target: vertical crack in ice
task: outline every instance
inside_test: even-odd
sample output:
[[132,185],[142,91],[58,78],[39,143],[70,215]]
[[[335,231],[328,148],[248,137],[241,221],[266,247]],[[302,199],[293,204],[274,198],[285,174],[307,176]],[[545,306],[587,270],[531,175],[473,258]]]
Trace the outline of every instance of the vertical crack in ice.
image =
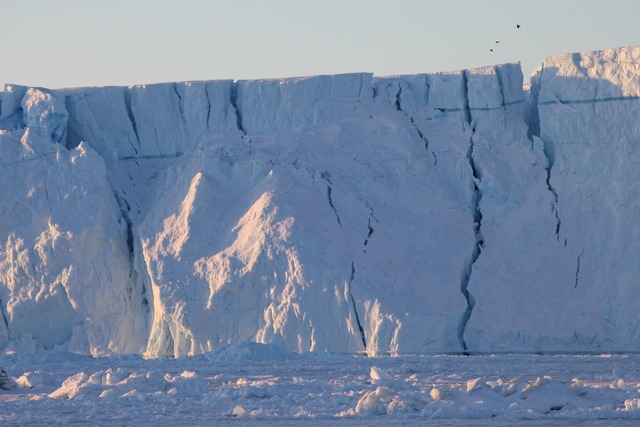
[[401,107],[401,101],[402,87],[401,82],[398,82],[398,89],[396,93],[394,106],[398,112],[399,111],[400,111],[404,113]]
[[468,78],[468,74],[467,70],[462,70],[463,83],[464,103],[463,108],[465,115],[465,121],[470,124],[472,120],[470,107],[469,103]]
[[[556,228],[555,232],[557,241],[560,242],[560,232],[561,222],[557,208],[555,204],[554,204],[552,208],[552,212],[553,212],[556,219]],[[557,195],[554,190],[552,192],[555,197],[555,201],[557,204]],[[565,247],[567,242],[567,241],[565,238],[564,245]]]
[[[409,116],[411,124],[413,125],[417,132],[420,138],[424,141],[426,150],[429,151],[429,142],[428,138],[424,135],[415,123],[414,118]],[[431,152],[434,158],[435,163],[437,164],[437,157],[435,153]]]
[[528,120],[528,131],[527,135],[532,144],[533,149],[533,136],[541,137],[540,136],[539,102],[540,86],[539,80],[544,70],[544,66],[543,65],[537,75],[531,78],[530,93],[530,102]]
[[[369,218],[368,221],[368,232],[367,236],[364,241],[363,245],[366,246],[367,246],[369,240],[373,234],[374,230],[374,229],[371,225],[371,218]],[[366,253],[366,250],[365,251]]]
[[184,114],[184,108],[182,96],[180,94],[178,88],[178,83],[174,83],[173,85],[173,89],[174,93],[177,98],[178,109],[179,111],[182,122],[185,123],[186,121]]
[[355,268],[353,260],[351,263],[351,272],[349,281],[348,286],[348,291],[349,297],[351,301],[354,313],[358,328],[360,332],[363,345],[365,352],[367,347],[365,333],[364,329],[361,323],[359,315],[357,309],[355,300],[352,293],[352,287],[353,281],[355,277]]
[[212,106],[209,91],[209,82],[205,83],[205,94],[207,101],[207,119],[206,126],[208,131],[210,131],[210,119]]
[[162,151],[158,137],[158,131],[154,117],[152,117],[152,121],[154,133],[154,137],[155,143],[157,150],[158,155],[162,155],[164,154]]
[[[494,66],[495,67],[492,67],[495,73],[500,91],[501,97],[501,104],[502,108],[506,111],[506,107],[507,103],[506,104],[505,87],[505,83],[503,82],[503,78],[502,73],[498,71],[498,67]],[[510,82],[511,75],[510,73],[507,73],[507,77]]]
[[544,140],[541,136],[539,110],[540,81],[544,68],[541,68],[537,75],[531,81],[531,87],[530,91],[531,101],[528,128],[528,135],[533,147],[534,137],[539,137],[543,144],[543,153],[547,160],[547,165],[545,166],[546,176],[545,182],[548,190],[553,196],[551,210],[555,217],[556,221],[556,227],[555,232],[557,241],[560,242],[561,219],[557,207],[559,199],[557,191],[550,182],[552,169],[555,161],[555,154],[552,142]]
[[116,191],[114,190],[113,192],[120,210],[121,216],[125,222],[127,229],[127,245],[129,249],[129,255],[131,259],[133,256],[133,241],[132,222],[129,216],[130,206],[127,200]]
[[0,299],[0,312],[1,312],[5,327],[6,327],[8,334],[10,332],[8,319],[6,315],[5,310],[4,304],[1,298]]
[[[71,126],[72,116],[70,106],[72,104],[70,101],[70,96],[64,95],[64,101],[65,107],[69,115],[65,127],[66,128],[65,133],[66,136],[64,141],[61,141],[65,147],[65,148],[70,149],[74,148],[79,144],[79,140],[74,146],[72,140],[78,140],[78,138],[74,138],[71,134]],[[88,106],[90,112],[92,107]],[[0,118],[1,116],[1,107],[0,109]],[[1,96],[0,98],[0,105],[1,103]]]
[[93,271],[98,283],[98,288],[101,288],[102,286],[101,279],[100,281],[100,276],[98,272],[94,262],[92,260],[92,263]]
[[584,249],[582,249],[581,253],[578,255],[577,260],[577,264],[575,276],[575,281],[574,288],[577,288],[579,279],[580,268],[581,264],[581,258],[584,253]]
[[[376,218],[374,210],[370,205],[366,199],[364,202],[366,207],[370,210],[369,215],[367,227],[367,235],[363,243],[363,246],[367,246],[369,241],[372,236],[374,232],[374,228],[371,224],[371,219],[372,219],[377,223],[379,223],[378,219]],[[363,248],[363,252],[366,253],[366,248]]]
[[242,117],[242,111],[238,107],[237,99],[238,93],[238,82],[233,82],[232,85],[230,97],[230,102],[233,107],[235,111],[236,117],[236,122],[237,128],[241,131],[243,135],[247,134],[244,128]]
[[328,201],[335,214],[337,221],[341,229],[342,229],[342,224],[336,208],[335,207],[332,200],[332,188],[329,184],[327,187],[327,195]]
[[428,76],[425,76],[425,84],[426,88],[425,90],[424,105],[427,106],[429,105],[430,93],[430,85],[429,81]]
[[329,204],[333,211],[337,220],[338,224],[343,231],[344,231],[339,215],[335,206],[334,205],[332,198],[332,183],[330,179],[330,175],[328,171],[325,171],[321,173],[321,178],[327,182],[328,183],[327,188],[327,197]]
[[[131,87],[127,88],[124,88],[124,93],[125,107],[133,129],[135,135],[139,147],[141,144],[136,121],[132,110],[131,97]],[[133,149],[135,154],[137,155],[138,151],[133,143],[130,140],[129,142]]]
[[[559,243],[560,237],[561,221],[557,207],[558,201],[559,200],[557,191],[555,189],[551,184],[550,180],[551,176],[551,172],[554,161],[554,156],[552,150],[548,148],[551,144],[544,143],[543,147],[543,151],[548,160],[545,169],[546,173],[546,177],[545,182],[548,190],[553,196],[553,201],[551,206],[551,210],[555,217],[556,221],[556,230],[555,228],[556,239]],[[566,246],[566,240],[565,243]]]
[[369,209],[370,213],[370,218],[373,218],[375,222],[379,223],[379,220],[376,218],[374,209],[373,208],[369,203],[368,200],[365,200],[365,206]]
[[[351,272],[348,284],[348,294],[351,301],[355,317],[361,337],[365,351],[366,349],[366,341],[364,329],[361,324],[355,301],[352,292],[352,286],[355,275],[355,266],[353,260],[351,263]],[[342,232],[346,234],[337,211],[333,203],[332,196],[332,183],[330,178],[330,174],[327,170],[321,173],[321,179],[327,182],[327,196],[329,204],[335,215],[338,224]],[[369,238],[373,232],[373,230],[370,226]],[[347,245],[349,240],[347,236]],[[374,211],[370,208],[372,212]]]
[[[126,226],[127,240],[127,246],[129,253],[129,277],[130,281],[129,286],[130,293],[133,294],[133,284],[138,282],[138,272],[135,267],[135,244],[133,232],[133,227],[131,217],[129,216],[130,206],[125,197],[120,195],[115,189],[113,192],[120,210],[122,218]],[[144,284],[142,287],[142,305],[148,308],[148,301],[146,297],[146,290]]]
[[558,201],[559,201],[558,194],[554,187],[552,185],[550,180],[552,168],[554,164],[555,160],[554,152],[551,143],[547,143],[546,141],[543,141],[543,152],[547,160],[547,165],[545,166],[546,176],[545,182],[548,190],[553,196],[553,200],[551,210],[555,217],[556,221],[556,230],[555,228],[556,239],[559,243],[560,237],[561,221],[557,207]]
[[[409,114],[402,109],[402,104],[401,100],[402,92],[402,82],[398,82],[398,89],[395,98],[396,98],[394,106],[396,110],[401,112],[409,119],[411,124],[414,127],[419,137],[423,140],[425,148],[429,153],[429,141],[427,137],[423,133],[416,124],[414,118]],[[434,165],[438,164],[437,163],[437,157],[435,153],[431,151],[431,153],[434,158]]]
[[473,249],[470,258],[463,268],[461,278],[460,289],[466,301],[467,306],[463,314],[458,333],[458,337],[463,350],[466,352],[468,348],[464,339],[464,333],[468,322],[475,304],[475,300],[468,290],[468,288],[474,264],[478,259],[481,253],[483,245],[483,237],[481,231],[482,213],[480,207],[480,202],[482,198],[482,193],[478,186],[481,177],[476,167],[473,155],[473,150],[474,146],[472,134],[468,151],[467,156],[473,175],[473,180],[474,192],[472,198],[474,227],[473,225],[475,239]]

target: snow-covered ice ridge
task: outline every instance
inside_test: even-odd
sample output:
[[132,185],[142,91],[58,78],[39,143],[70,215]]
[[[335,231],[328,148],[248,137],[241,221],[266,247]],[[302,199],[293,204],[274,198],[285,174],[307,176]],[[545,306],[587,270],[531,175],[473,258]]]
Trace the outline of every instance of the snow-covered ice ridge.
[[58,349],[90,354],[141,353],[151,357],[194,355],[247,339],[266,344],[281,339],[288,351],[390,354],[434,352],[612,352],[639,351],[640,251],[640,151],[640,46],[548,57],[532,78],[531,91],[524,91],[519,63],[452,72],[390,77],[354,74],[276,80],[188,82],[139,86],[54,90],[7,85],[0,99],[0,160],[4,172],[0,187],[0,349],[22,351]]

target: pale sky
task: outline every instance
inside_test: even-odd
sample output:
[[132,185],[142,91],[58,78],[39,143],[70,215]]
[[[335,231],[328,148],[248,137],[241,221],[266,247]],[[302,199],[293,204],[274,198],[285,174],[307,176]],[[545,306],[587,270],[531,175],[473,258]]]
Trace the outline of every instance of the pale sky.
[[544,57],[559,53],[602,49],[640,44],[640,1],[636,0],[421,0],[180,0],[0,0],[0,90],[8,83],[55,88],[83,86],[126,85],[173,81],[285,77],[352,72],[371,72],[377,75],[410,74],[452,70],[520,61],[526,81]]

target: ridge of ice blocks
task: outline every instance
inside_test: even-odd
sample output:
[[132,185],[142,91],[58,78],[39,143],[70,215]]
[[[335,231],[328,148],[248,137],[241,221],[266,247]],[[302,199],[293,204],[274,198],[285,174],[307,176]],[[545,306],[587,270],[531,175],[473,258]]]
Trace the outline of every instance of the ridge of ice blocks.
[[[640,47],[547,57],[532,79],[531,91],[524,93],[519,63],[443,73],[378,78],[366,73],[271,80],[189,82],[118,87],[54,90],[8,85],[0,99],[0,161],[6,177],[0,182],[0,348],[28,351],[64,349],[82,353],[143,353],[149,357],[191,355],[246,341],[277,344],[283,351],[385,354],[436,352],[552,351],[639,351],[639,329],[635,318],[640,296],[640,262],[637,257],[640,180],[636,147],[640,134]],[[379,407],[384,389],[362,401],[360,408]]]

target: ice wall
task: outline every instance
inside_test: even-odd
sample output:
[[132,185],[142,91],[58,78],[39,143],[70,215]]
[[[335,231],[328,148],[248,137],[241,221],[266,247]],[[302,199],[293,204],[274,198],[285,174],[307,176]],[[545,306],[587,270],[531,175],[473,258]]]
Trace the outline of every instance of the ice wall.
[[72,146],[83,140],[91,141],[92,146],[109,160],[146,158],[175,157],[199,142],[206,133],[225,134],[236,129],[236,112],[230,101],[233,85],[232,81],[214,81],[210,82],[192,82],[119,87],[80,89],[67,95],[66,104],[69,114],[69,134],[68,143]]
[[[361,117],[366,113],[360,106],[362,98],[372,98],[371,75],[364,73],[276,80],[187,82],[121,87],[95,88],[73,90],[66,96],[66,106],[69,113],[69,143],[72,147],[83,140],[90,140],[97,151],[109,158],[123,159],[179,156],[207,138],[233,135],[237,132],[255,134],[296,128],[307,125],[323,125],[338,121],[344,117]],[[11,96],[5,109],[12,111]]]
[[0,243],[0,346],[11,348],[63,348],[86,352],[143,352],[150,356],[181,356],[207,351],[244,339],[266,342],[282,339],[289,350],[388,353],[417,352],[551,351],[638,351],[633,309],[639,297],[635,280],[639,267],[633,256],[637,232],[635,152],[640,98],[638,47],[547,58],[532,81],[530,102],[525,102],[519,63],[452,72],[378,78],[365,73],[274,80],[193,82],[56,91],[7,85],[0,102],[0,159],[13,178],[1,183]]
[[[640,185],[637,165],[640,158],[636,148],[640,137],[640,49],[624,48],[590,53],[563,55],[545,60],[536,80],[540,134],[551,161],[550,181],[558,195],[558,215],[562,225],[558,233],[575,267],[575,273],[568,285],[573,287],[575,294],[572,304],[579,326],[565,325],[566,333],[576,328],[578,336],[593,341],[591,345],[622,350],[637,349],[640,330],[631,319],[635,316],[637,299],[640,294],[636,279],[640,270],[640,263],[635,254],[640,230],[637,221],[640,211],[634,202],[639,195]],[[562,113],[564,121],[558,119]]]
[[346,117],[361,118],[368,110],[361,108],[362,100],[373,96],[370,74],[359,73],[328,76],[318,76],[277,80],[239,81],[237,87],[237,99],[238,125],[246,133],[253,134],[298,128],[307,125],[324,125],[337,122]]
[[[499,205],[503,211],[527,207],[513,218],[520,218],[519,224],[506,220],[495,233],[503,238],[498,252],[480,259],[470,287],[477,300],[465,337],[479,351],[637,351],[639,329],[634,319],[640,290],[637,281],[640,266],[634,249],[640,232],[637,222],[639,212],[635,200],[639,193],[637,144],[640,134],[637,123],[640,116],[640,72],[638,48],[623,48],[596,52],[560,55],[546,59],[532,79],[532,116],[531,130],[533,146],[540,146],[545,158],[537,157],[547,170],[547,195],[540,187],[526,191],[539,206],[519,204],[522,196],[507,199]],[[523,175],[509,171],[504,181],[521,180]],[[546,221],[539,208],[552,212],[557,221]]]
[[[406,116],[374,98],[369,75],[330,78],[321,77],[239,85],[237,103],[245,133],[244,137],[203,146],[181,160],[158,185],[162,208],[152,210],[139,229],[154,298],[154,319],[148,351],[153,355],[188,354],[206,351],[246,337],[267,342],[280,334],[290,350],[386,353],[401,351],[459,351],[458,328],[466,303],[457,283],[467,255],[465,240],[474,241],[468,203],[470,187],[460,186],[460,179],[471,181],[465,156],[453,156],[451,168],[432,168],[431,156]],[[448,186],[423,184],[430,181],[457,181],[455,194]],[[274,107],[264,110],[256,95],[261,93]],[[389,123],[372,119],[378,114],[389,114]],[[432,239],[415,238],[416,230]],[[279,95],[265,96],[275,86]],[[308,106],[302,100],[306,95],[313,99]],[[335,86],[348,96],[336,96]],[[444,234],[457,236],[448,242]]]

